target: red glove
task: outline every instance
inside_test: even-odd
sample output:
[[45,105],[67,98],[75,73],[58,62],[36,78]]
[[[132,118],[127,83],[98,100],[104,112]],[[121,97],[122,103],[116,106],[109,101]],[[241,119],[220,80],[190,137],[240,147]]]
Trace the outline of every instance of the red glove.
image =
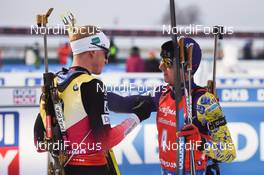
[[193,124],[188,124],[184,126],[182,130],[182,131],[177,132],[177,136],[182,136],[186,137],[196,135],[200,135],[198,128]]
[[193,124],[188,124],[183,127],[182,131],[179,132],[178,131],[176,136],[179,137],[185,137],[185,143],[192,143],[194,149],[198,149],[199,150],[201,149],[203,144],[202,140],[201,135],[197,127]]
[[186,153],[185,151],[186,157],[185,158],[186,164],[185,169],[190,171],[190,161],[191,151],[189,150],[193,150],[194,152],[194,157],[195,161],[196,169],[205,169],[205,168],[207,164],[207,157],[205,157],[203,152],[202,151],[204,146],[203,145],[203,141],[201,138],[201,134],[198,129],[194,124],[188,124],[183,127],[182,131],[178,132],[177,131],[177,136],[180,137],[184,137],[185,139],[185,147]]

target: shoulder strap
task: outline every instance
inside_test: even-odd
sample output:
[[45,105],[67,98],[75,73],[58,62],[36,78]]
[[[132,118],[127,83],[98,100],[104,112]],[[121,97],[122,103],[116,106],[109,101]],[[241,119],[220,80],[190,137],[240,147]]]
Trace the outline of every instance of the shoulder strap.
[[55,76],[54,83],[56,87],[57,87],[59,92],[60,92],[64,91],[73,80],[78,77],[82,75],[81,79],[83,80],[81,81],[85,81],[85,79],[91,80],[90,79],[92,78],[93,80],[93,76],[88,74],[84,71],[70,71],[64,68],[63,70],[56,73],[56,78]]
[[207,88],[198,86],[193,89],[192,90],[192,104],[196,104],[197,100],[199,97],[197,96],[200,96],[207,92],[208,91]]

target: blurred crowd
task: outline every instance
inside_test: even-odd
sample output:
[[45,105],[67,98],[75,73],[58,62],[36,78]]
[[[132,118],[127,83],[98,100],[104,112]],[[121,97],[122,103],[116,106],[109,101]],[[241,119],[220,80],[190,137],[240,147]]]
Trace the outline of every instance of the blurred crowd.
[[[158,51],[153,48],[146,49],[141,48],[133,44],[130,49],[125,52],[114,42],[114,38],[110,38],[110,45],[108,63],[111,64],[124,64],[126,72],[160,72],[159,67],[159,62],[160,60]],[[260,43],[256,44],[258,42],[252,39],[244,40],[244,43],[238,47],[231,44],[227,45],[220,42],[218,43],[218,47],[217,58],[220,60],[228,59],[230,61],[231,59],[242,60],[264,60],[264,47],[260,47]],[[69,43],[63,41],[58,47],[53,50],[52,54],[49,53],[49,64],[59,64],[65,67],[69,67],[72,63],[73,56],[71,48]],[[32,46],[26,46],[24,50],[24,59],[17,58],[17,60],[24,60],[25,65],[34,65],[37,70],[43,63],[43,48],[39,43],[35,42]],[[14,60],[16,59],[9,59],[9,56],[6,56],[6,52],[5,48],[0,48],[0,70],[3,66],[5,62],[9,63],[9,60]],[[122,54],[119,54],[120,50],[122,50]],[[141,50],[144,56],[142,58]],[[11,63],[18,63],[12,61]],[[23,62],[19,61],[18,64]],[[122,55],[122,58],[119,56]],[[254,46],[258,45],[258,47]]]
[[[126,64],[126,72],[161,72],[159,69],[159,61],[157,57],[156,59],[156,55],[155,51],[151,50],[149,52],[149,56],[147,59],[143,59],[141,56],[139,47],[135,46],[133,46],[130,50],[130,54],[126,59],[125,66]],[[60,64],[65,66],[68,67],[71,65],[73,57],[71,48],[69,44],[70,43],[63,43],[57,50],[58,59]],[[110,45],[108,61],[109,64],[118,64],[118,58],[117,56],[118,52],[118,48],[114,42],[112,38],[110,41]]]
[[140,50],[138,47],[134,46],[131,48],[130,55],[126,60],[126,71],[129,72],[160,72],[159,67],[159,60],[157,59],[154,51],[151,51],[150,50],[148,59],[144,60],[142,58],[140,55]]
[[[130,50],[130,52],[128,56],[125,60],[125,65],[127,73],[128,72],[160,72],[159,67],[159,60],[156,56],[156,54],[154,50],[150,50],[147,59],[143,59],[141,56],[140,52],[140,48],[136,46],[133,46]],[[58,63],[63,66],[68,67],[72,64],[72,61],[73,57],[71,48],[69,43],[66,42],[61,44],[60,45],[57,49],[57,53]],[[34,65],[37,69],[41,63],[40,48],[38,43],[36,43],[31,47],[26,47],[25,52],[25,64],[30,65]],[[112,38],[110,41],[110,45],[108,61],[109,64],[118,64],[119,62],[118,57],[118,53],[119,49],[118,48],[114,42]]]

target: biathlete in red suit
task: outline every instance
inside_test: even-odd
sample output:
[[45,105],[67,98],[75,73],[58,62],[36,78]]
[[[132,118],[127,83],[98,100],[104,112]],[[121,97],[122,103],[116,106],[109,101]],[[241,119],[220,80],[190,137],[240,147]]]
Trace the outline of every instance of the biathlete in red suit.
[[[109,107],[110,111],[123,112],[132,112],[133,104],[137,101],[147,100],[150,104],[153,112],[157,112],[156,122],[158,131],[159,157],[163,175],[176,175],[176,153],[177,147],[175,149],[176,135],[183,136],[187,139],[186,143],[191,140],[195,144],[194,151],[196,174],[199,175],[209,174],[210,169],[206,170],[211,160],[222,162],[230,162],[234,160],[236,156],[235,150],[229,130],[226,124],[226,120],[218,101],[216,97],[204,88],[198,86],[194,83],[192,78],[192,106],[193,124],[185,125],[181,132],[177,133],[175,127],[177,122],[175,115],[175,97],[173,87],[174,82],[173,73],[173,45],[172,41],[167,41],[161,47],[161,54],[162,59],[159,68],[163,71],[164,80],[168,85],[158,87],[155,91],[148,96],[137,95],[125,97],[120,96],[113,93],[108,93]],[[184,45],[185,49],[190,43],[194,44],[193,48],[192,77],[199,66],[201,59],[201,49],[197,42],[190,38],[184,38]],[[186,144],[185,151],[185,175],[190,175],[190,150]],[[180,103],[180,108],[186,109],[184,95]]]

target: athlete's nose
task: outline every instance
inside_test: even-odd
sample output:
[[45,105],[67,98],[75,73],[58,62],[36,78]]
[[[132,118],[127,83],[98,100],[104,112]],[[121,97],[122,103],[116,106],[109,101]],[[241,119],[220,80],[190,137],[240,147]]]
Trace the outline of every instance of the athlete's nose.
[[163,62],[160,62],[159,67],[160,70],[164,72],[165,68],[165,66]]

